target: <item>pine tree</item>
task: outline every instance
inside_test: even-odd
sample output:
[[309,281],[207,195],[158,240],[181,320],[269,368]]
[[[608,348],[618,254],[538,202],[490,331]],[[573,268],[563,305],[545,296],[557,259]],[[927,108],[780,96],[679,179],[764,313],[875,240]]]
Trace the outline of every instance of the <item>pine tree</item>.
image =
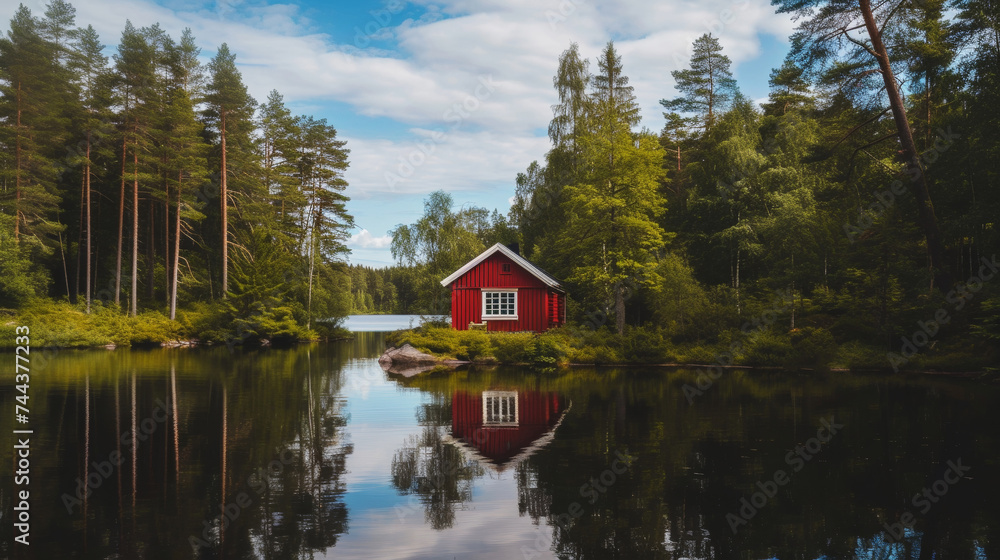
[[[881,76],[881,87],[870,87],[878,98],[887,97],[900,148],[900,158],[910,179],[905,182],[918,206],[915,222],[923,233],[936,286],[940,289],[948,289],[952,283],[952,275],[945,257],[945,248],[928,187],[927,177],[923,170],[897,77],[892,65],[896,52],[890,53],[882,34],[891,34],[898,21],[893,19],[898,8],[907,9],[903,4],[881,3],[873,7],[870,0],[859,0],[855,3],[836,0],[771,0],[780,13],[790,13],[801,17],[800,24],[792,38],[793,48],[790,56],[805,68],[827,72],[826,79],[844,82],[856,90],[875,85],[865,82],[868,76]],[[864,29],[864,36],[856,31]]]
[[923,0],[910,12],[906,13],[905,26],[897,35],[903,35],[898,39],[902,45],[901,56],[909,61],[908,70],[915,83],[921,84],[923,91],[914,92],[920,98],[923,106],[913,112],[915,125],[923,131],[923,150],[932,148],[932,133],[934,126],[936,106],[942,105],[947,96],[943,86],[945,82],[956,82],[955,74],[948,70],[956,56],[957,45],[954,27],[944,18],[945,0]]
[[250,140],[251,121],[256,103],[249,94],[235,63],[235,56],[229,49],[227,44],[223,43],[208,66],[211,76],[211,80],[206,97],[209,109],[206,113],[209,123],[214,126],[219,136],[220,169],[219,182],[220,191],[221,253],[221,279],[222,297],[226,297],[228,290],[228,281],[230,230],[228,213],[229,205],[229,178],[232,173],[230,158],[231,153],[249,154],[252,147]]
[[3,142],[11,158],[6,174],[3,211],[14,216],[14,239],[18,242],[27,239],[41,254],[50,254],[55,244],[51,237],[60,235],[63,228],[58,219],[58,206],[60,199],[57,180],[57,162],[54,147],[62,145],[68,128],[64,113],[66,98],[67,75],[57,61],[57,51],[54,45],[42,37],[40,23],[23,4],[12,18],[7,36],[0,40],[0,67],[3,73],[0,82],[0,120],[3,124]]
[[53,46],[57,64],[66,65],[74,55],[72,44],[79,32],[74,26],[76,9],[70,4],[62,0],[51,0],[46,6],[44,17],[40,22],[41,36]]
[[[118,52],[114,57],[119,94],[123,102],[123,109],[121,113],[122,156],[119,210],[119,232],[116,277],[116,304],[120,289],[121,267],[121,251],[124,234],[125,186],[127,181],[131,182],[132,240],[131,270],[130,313],[134,317],[137,313],[138,290],[139,204],[140,182],[149,178],[140,166],[140,152],[145,153],[148,147],[148,136],[154,109],[152,102],[158,88],[154,65],[156,53],[155,48],[147,39],[147,34],[134,28],[127,20]],[[131,146],[131,158],[127,152]]]
[[300,187],[301,178],[297,168],[301,147],[301,132],[298,121],[285,106],[281,94],[273,90],[269,95],[266,103],[262,105],[259,112],[258,127],[260,134],[259,146],[263,185],[274,202],[278,225],[277,233],[280,237],[280,241],[290,247],[294,247],[294,240],[301,239],[295,217],[306,202]]
[[82,106],[82,112],[80,126],[83,132],[83,144],[80,156],[80,164],[82,168],[82,186],[83,194],[81,202],[84,216],[82,228],[86,233],[85,248],[85,291],[86,311],[90,313],[91,305],[93,272],[92,267],[93,246],[92,193],[92,179],[95,173],[95,158],[98,154],[110,156],[105,140],[111,137],[111,106],[110,75],[107,67],[108,59],[102,53],[103,47],[93,25],[79,31],[74,50],[75,69],[79,77]]
[[[202,140],[203,125],[197,120],[193,105],[187,91],[180,86],[171,90],[171,98],[166,110],[168,135],[167,140],[170,157],[165,167],[166,175],[169,179],[169,189],[173,194],[173,209],[174,213],[171,260],[167,268],[169,295],[169,317],[175,319],[177,307],[181,248],[185,224],[203,219],[204,215],[196,210],[196,205],[191,193],[208,178],[207,157],[210,146]],[[170,244],[169,237],[165,243],[169,250]]]
[[172,53],[172,62],[174,66],[173,74],[175,85],[183,89],[194,102],[200,101],[205,84],[204,70],[198,58],[201,50],[196,44],[194,37],[190,28],[185,28],[182,33],[181,39]]
[[[565,213],[567,221],[552,249],[558,252],[572,252],[576,265],[568,280],[588,288],[589,292],[613,301],[617,329],[620,334],[624,331],[626,291],[630,283],[655,283],[655,274],[645,274],[655,253],[663,245],[665,234],[655,220],[663,212],[664,202],[658,191],[663,175],[662,163],[664,155],[656,137],[646,131],[635,133],[631,130],[640,120],[638,105],[613,44],[609,42],[598,61],[599,73],[593,77],[588,103],[586,132],[580,138],[584,167],[580,182],[566,187]],[[563,254],[562,262],[570,260]]]
[[346,203],[349,199],[343,193],[347,185],[342,175],[348,166],[346,142],[336,139],[336,130],[323,119],[302,118],[297,126],[303,133],[302,153],[299,159],[303,193],[307,201],[304,210],[304,255],[308,263],[308,279],[306,308],[307,316],[307,328],[311,327],[312,318],[314,283],[318,256],[321,266],[338,260],[349,251],[345,244],[350,229],[354,227],[353,218],[347,213]]
[[[725,112],[737,91],[736,83],[730,70],[731,61],[728,56],[722,54],[722,47],[717,39],[706,33],[694,41],[693,52],[689,69],[671,71],[675,84],[675,88],[684,95],[671,100],[663,99],[660,103],[669,111],[694,114],[683,121],[690,127],[704,132],[711,129],[720,113]],[[664,114],[670,120],[669,114]]]
[[762,105],[767,115],[783,115],[793,110],[811,108],[815,106],[814,100],[810,93],[809,83],[805,78],[805,71],[790,60],[786,60],[781,68],[773,69],[770,74],[769,84],[771,89],[768,102]]
[[565,168],[556,171],[565,176],[559,186],[575,182],[575,176],[578,172],[580,154],[579,139],[586,124],[587,100],[587,88],[591,78],[588,68],[590,62],[580,57],[578,45],[574,43],[560,55],[557,73],[553,78],[553,84],[559,96],[559,103],[552,107],[554,115],[548,129],[549,138],[554,146],[549,156],[549,167],[555,170],[556,166]]

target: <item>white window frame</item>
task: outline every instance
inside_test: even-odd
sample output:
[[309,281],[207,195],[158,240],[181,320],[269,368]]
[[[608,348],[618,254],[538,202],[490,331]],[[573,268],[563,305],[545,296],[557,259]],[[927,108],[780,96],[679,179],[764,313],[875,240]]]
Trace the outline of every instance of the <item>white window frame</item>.
[[[483,321],[492,320],[518,320],[518,290],[510,288],[481,288],[481,317]],[[487,293],[508,294],[513,294],[513,314],[505,314],[501,315],[495,314],[487,314]]]
[[[519,422],[519,414],[518,393],[515,391],[486,391],[482,393],[483,411],[483,424],[486,426],[516,426]],[[506,420],[502,418],[506,415]]]

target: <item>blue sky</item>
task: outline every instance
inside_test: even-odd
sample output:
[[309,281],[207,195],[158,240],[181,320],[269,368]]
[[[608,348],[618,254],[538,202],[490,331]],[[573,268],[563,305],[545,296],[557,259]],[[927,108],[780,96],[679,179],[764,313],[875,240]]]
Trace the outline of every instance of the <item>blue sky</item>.
[[[507,212],[516,176],[534,160],[542,160],[550,145],[545,133],[557,95],[551,85],[559,54],[576,41],[585,57],[594,60],[609,39],[614,41],[643,112],[642,126],[658,132],[664,123],[658,100],[676,96],[670,71],[686,67],[693,39],[708,31],[719,38],[744,94],[757,101],[767,97],[769,71],[782,62],[793,25],[788,15],[777,15],[765,0],[681,0],[655,3],[633,0],[362,0],[350,2],[303,1],[292,3],[232,0],[209,2],[198,0],[70,0],[77,9],[77,25],[92,24],[112,50],[128,18],[137,28],[158,23],[175,38],[190,26],[207,61],[223,41],[232,49],[251,93],[260,101],[276,88],[294,113],[329,119],[351,151],[348,181],[349,208],[358,225],[350,242],[352,262],[375,266],[391,265],[388,231],[398,224],[416,221],[427,193],[440,189],[451,193],[457,206],[474,205]],[[25,4],[40,16],[47,0],[28,0]],[[9,21],[16,7],[6,2],[3,16]]]

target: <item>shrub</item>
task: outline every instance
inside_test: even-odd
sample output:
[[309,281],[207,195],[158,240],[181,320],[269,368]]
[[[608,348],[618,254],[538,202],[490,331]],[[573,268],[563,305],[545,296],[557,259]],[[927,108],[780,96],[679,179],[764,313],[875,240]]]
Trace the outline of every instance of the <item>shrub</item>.
[[478,360],[493,357],[493,348],[490,337],[485,331],[470,331],[465,332],[463,339],[463,346],[466,348],[464,354],[468,360]]
[[157,344],[166,341],[180,338],[180,324],[170,320],[160,312],[152,311],[143,313],[132,319],[132,327],[130,335],[130,344]]
[[569,355],[569,359],[572,363],[585,364],[603,364],[620,363],[622,360],[620,354],[611,347],[604,345],[586,346],[572,350]]
[[792,349],[788,336],[775,333],[767,329],[752,331],[743,342],[741,350],[737,353],[737,360],[740,364],[755,366],[783,366],[788,362]]
[[491,333],[491,340],[494,350],[494,355],[499,362],[503,363],[530,363],[534,361],[536,356],[536,351],[535,334],[524,332],[518,332],[516,333]]
[[791,348],[788,363],[789,367],[813,367],[819,369],[828,369],[830,363],[837,354],[837,346],[833,336],[830,332],[822,328],[806,327],[801,329],[795,329],[789,333]]
[[890,366],[884,349],[880,349],[859,341],[849,341],[839,346],[836,357],[831,364],[854,370],[861,369],[884,369]]
[[660,331],[647,328],[631,328],[626,330],[624,339],[623,354],[626,360],[633,362],[653,363],[658,362],[672,361],[674,358],[669,345]]
[[565,362],[568,349],[562,335],[556,334],[542,333],[535,341],[535,356],[534,363],[542,365],[554,365],[558,363]]

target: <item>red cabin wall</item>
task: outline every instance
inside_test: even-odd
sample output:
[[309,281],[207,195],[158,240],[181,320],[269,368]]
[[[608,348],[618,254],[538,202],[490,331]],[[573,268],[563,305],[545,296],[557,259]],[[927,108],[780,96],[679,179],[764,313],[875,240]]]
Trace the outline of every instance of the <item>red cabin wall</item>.
[[[488,331],[510,332],[523,331],[540,332],[561,324],[565,309],[565,295],[554,290],[501,253],[495,253],[452,283],[451,313],[453,329],[467,330],[470,322],[482,323],[482,298],[481,293],[483,288],[518,288],[517,304],[518,320],[501,320],[493,319],[486,321]],[[510,273],[502,273],[503,264],[510,264]],[[554,322],[551,307],[554,303],[557,311]]]
[[499,464],[503,464],[552,428],[562,412],[562,407],[557,394],[532,391],[518,391],[519,421],[517,427],[483,427],[483,397],[481,393],[468,393],[464,391],[454,391],[452,401],[452,436],[465,441],[476,447],[483,456]]

